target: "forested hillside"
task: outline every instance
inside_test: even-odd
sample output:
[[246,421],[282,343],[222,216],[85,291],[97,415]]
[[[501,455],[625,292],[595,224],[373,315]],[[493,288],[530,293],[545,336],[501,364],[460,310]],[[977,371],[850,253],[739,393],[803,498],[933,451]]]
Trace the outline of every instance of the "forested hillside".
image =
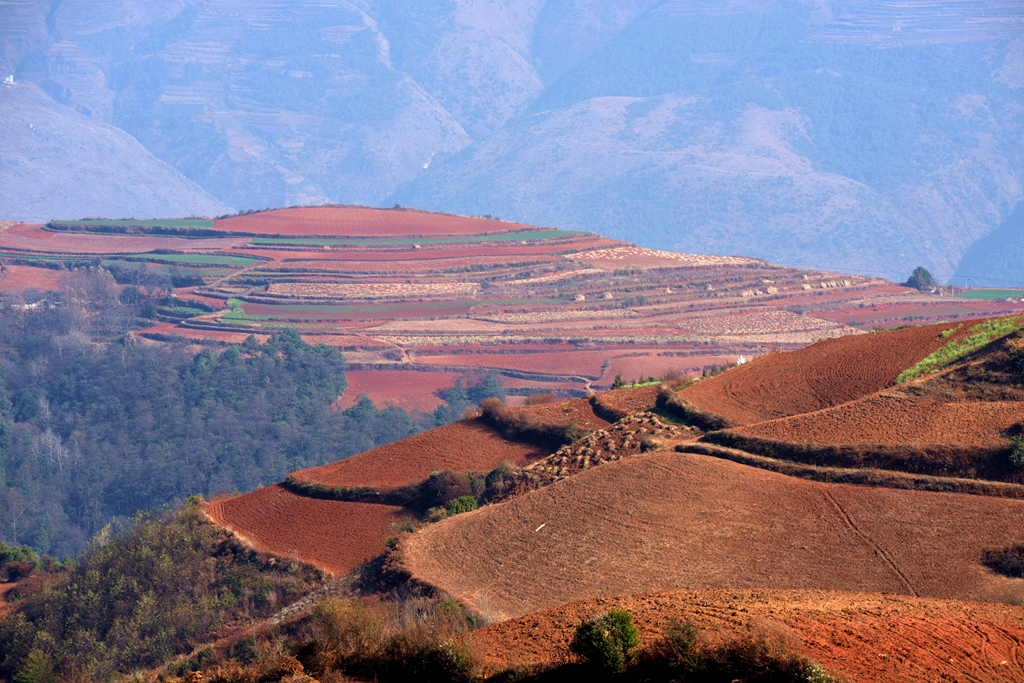
[[4,311],[0,323],[0,537],[10,545],[30,544],[40,553],[60,556],[77,553],[93,535],[109,522],[195,494],[246,491],[280,480],[290,471],[331,462],[413,434],[420,429],[404,411],[393,407],[377,409],[369,398],[342,412],[331,407],[346,386],[344,357],[334,348],[306,345],[294,331],[282,330],[261,346],[255,339],[217,351],[206,348],[194,356],[184,347],[135,342],[132,337],[102,345],[69,327],[75,318],[66,308],[45,312]]

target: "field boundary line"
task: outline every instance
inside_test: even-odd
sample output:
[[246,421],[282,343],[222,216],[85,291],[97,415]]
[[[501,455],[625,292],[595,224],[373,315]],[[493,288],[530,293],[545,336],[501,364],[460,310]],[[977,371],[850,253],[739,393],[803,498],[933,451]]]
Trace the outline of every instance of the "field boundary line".
[[931,492],[964,494],[1015,499],[1024,499],[1024,485],[1014,483],[914,474],[891,470],[826,467],[770,458],[741,450],[704,442],[688,442],[677,446],[676,451],[730,460],[737,463],[790,476],[822,482]]
[[829,501],[850,529],[866,543],[883,561],[892,571],[907,590],[915,597],[920,597],[918,593],[909,580],[902,572],[891,557],[867,535],[859,528],[850,516],[829,490],[825,489],[822,492],[825,499]]

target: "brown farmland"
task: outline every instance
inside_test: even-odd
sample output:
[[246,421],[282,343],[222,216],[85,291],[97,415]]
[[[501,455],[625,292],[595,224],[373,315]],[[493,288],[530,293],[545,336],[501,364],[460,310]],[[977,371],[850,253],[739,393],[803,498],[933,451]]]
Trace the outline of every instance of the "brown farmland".
[[390,236],[469,234],[514,232],[534,227],[500,221],[417,211],[407,211],[358,207],[304,207],[277,210],[218,220],[215,224],[215,229],[241,232],[301,236],[317,235],[332,236],[339,235],[373,237]]
[[996,575],[980,563],[982,551],[1020,541],[1019,522],[1024,502],[975,496],[824,484],[793,478],[703,456],[662,451],[605,464],[542,489],[432,525],[402,541],[399,560],[414,579],[446,591],[496,621],[583,599],[659,591],[725,588],[775,588],[883,592],[936,598],[995,600],[1019,596],[1024,582]]
[[550,455],[551,449],[509,441],[497,434],[479,418],[472,418],[441,427],[327,465],[294,472],[291,477],[297,482],[327,486],[366,487],[384,490],[420,482],[434,470],[444,469],[460,472],[486,472],[506,460],[520,465]]
[[[923,359],[949,341],[938,336],[944,331],[957,327],[953,322],[824,340],[794,353],[768,354],[708,381],[699,382],[680,393],[683,398],[700,408],[742,425],[815,411],[859,398],[892,385],[901,372]],[[961,330],[949,338],[958,338],[965,330]]]
[[752,636],[792,645],[797,652],[819,663],[828,671],[868,683],[933,683],[937,681],[969,681],[989,683],[1024,679],[1024,610],[1012,606],[888,595],[817,591],[769,590],[711,590],[694,592],[677,592],[596,599],[572,603],[497,624],[473,633],[470,639],[489,665],[496,669],[517,664],[556,664],[562,661],[577,623],[613,608],[630,610],[644,646],[656,642],[670,620],[691,620],[713,643]]
[[235,533],[259,550],[310,563],[321,569],[338,575],[343,574],[383,552],[385,539],[394,533],[389,526],[413,518],[413,514],[403,508],[385,505],[315,499],[299,496],[277,484],[238,497],[216,500],[209,503],[208,513],[213,521]]

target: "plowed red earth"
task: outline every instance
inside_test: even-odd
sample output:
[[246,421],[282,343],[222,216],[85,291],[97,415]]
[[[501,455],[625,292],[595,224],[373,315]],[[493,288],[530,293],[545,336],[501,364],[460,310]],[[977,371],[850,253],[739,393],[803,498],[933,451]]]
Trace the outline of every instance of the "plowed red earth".
[[706,381],[702,381],[682,391],[680,396],[700,408],[741,424],[754,423],[819,410],[859,398],[892,385],[900,373],[925,358],[949,341],[963,335],[967,326],[947,339],[939,338],[940,332],[957,327],[957,322],[932,325],[824,340],[798,351],[768,354]]
[[581,375],[596,379],[601,376],[603,363],[608,359],[609,351],[572,351],[548,353],[508,354],[495,354],[472,356],[458,354],[454,355],[424,356],[418,357],[418,362],[442,365],[468,365],[472,362],[478,362],[486,367],[571,376]]
[[521,224],[484,219],[409,211],[401,211],[360,207],[307,207],[280,210],[218,220],[214,223],[216,229],[251,233],[293,235],[298,236],[309,235],[389,236],[469,234],[487,234],[515,232],[534,227]]
[[827,484],[802,480],[704,456],[661,451],[608,463],[527,494],[429,526],[401,542],[399,559],[414,578],[448,592],[495,622],[578,600],[658,591],[730,588],[773,588],[882,592],[951,599],[1019,600],[1023,582],[997,575],[979,563],[983,550],[1019,542],[1024,502],[976,496]]
[[60,290],[64,281],[73,273],[69,271],[16,265],[8,265],[6,276],[0,283],[0,292],[11,293],[17,293],[29,288],[33,288],[41,292]]
[[808,415],[802,415],[746,426],[735,431],[763,438],[799,443],[841,444],[860,445],[870,444],[924,446],[941,444],[971,447],[986,447],[1009,444],[1001,432],[1024,418],[1024,408],[1018,401],[995,401],[989,402],[967,401],[949,403],[912,397],[894,392],[885,392]]
[[244,246],[247,238],[227,238],[191,239],[142,235],[102,235],[87,233],[48,232],[38,225],[18,224],[0,233],[0,248],[5,249],[73,254],[122,254],[150,252],[157,249],[200,251],[215,251]]
[[209,502],[208,514],[214,522],[238,534],[259,550],[304,561],[337,575],[343,574],[383,552],[385,538],[394,534],[389,525],[413,518],[412,513],[402,507],[315,499],[296,495],[279,485],[272,485],[238,497]]
[[506,460],[520,465],[550,455],[553,450],[509,441],[498,435],[479,418],[475,418],[440,427],[324,466],[297,471],[291,475],[297,481],[303,483],[315,483],[328,486],[369,487],[377,489],[395,488],[422,481],[434,470],[445,469],[460,472],[487,472]]
[[568,424],[576,421],[580,426],[590,429],[601,429],[609,425],[608,421],[596,415],[589,400],[581,398],[553,403],[530,406],[518,409],[525,413],[536,416],[539,420],[559,424]]
[[407,411],[431,412],[443,402],[435,395],[438,390],[451,387],[461,373],[442,373],[411,371],[348,371],[344,374],[350,383],[336,405],[342,408],[349,408],[357,403],[360,395],[366,395],[378,406],[392,404]]
[[660,387],[652,385],[652,386],[633,388],[624,388],[600,393],[597,398],[598,402],[603,406],[624,416],[629,414],[653,409],[656,403],[656,398]]
[[[467,263],[462,259],[452,258],[446,253],[444,258],[426,260],[404,261],[391,260],[386,262],[365,260],[324,260],[323,254],[312,255],[306,254],[302,260],[292,261],[293,255],[289,253],[288,260],[275,264],[260,265],[260,270],[270,272],[287,269],[338,272],[378,273],[383,272],[406,273],[427,273],[448,270],[463,270]],[[487,265],[508,265],[508,258],[503,256],[477,256],[472,262]],[[516,258],[517,262],[532,263],[548,263],[552,258],[550,254],[526,254]],[[282,251],[256,251],[246,250],[243,255],[251,253],[281,259]],[[360,252],[366,260],[367,252]]]
[[670,619],[690,620],[712,640],[726,640],[753,634],[777,638],[832,672],[866,683],[934,683],[938,681],[969,681],[981,683],[1024,680],[1024,611],[1020,607],[886,595],[815,591],[716,590],[708,591],[663,593],[583,601],[522,617],[473,632],[471,642],[494,670],[515,664],[557,663],[562,661],[577,623],[613,608],[630,610],[644,646],[657,641]]

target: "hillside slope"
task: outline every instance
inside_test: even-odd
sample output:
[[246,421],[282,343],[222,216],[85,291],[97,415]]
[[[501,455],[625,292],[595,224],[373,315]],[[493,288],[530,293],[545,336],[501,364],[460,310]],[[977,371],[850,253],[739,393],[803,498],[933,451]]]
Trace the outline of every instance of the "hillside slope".
[[402,541],[399,561],[413,578],[454,595],[492,620],[502,620],[580,599],[668,590],[726,588],[788,588],[883,592],[954,599],[994,599],[1020,590],[1020,581],[997,576],[979,563],[983,551],[1019,540],[1017,520],[1024,511],[1024,501],[824,484],[792,478],[704,456],[661,452],[609,463],[499,505],[490,506],[430,526]]
[[0,182],[0,212],[4,219],[40,223],[55,218],[79,218],[89,216],[148,218],[188,214],[213,216],[228,210],[227,206],[163,161],[158,159],[124,131],[83,115],[55,102],[33,84],[21,84],[0,89]]
[[965,331],[959,328],[949,339],[941,337],[942,333],[958,327],[956,323],[939,323],[820,341],[799,351],[765,355],[719,376],[698,383],[683,390],[679,396],[699,408],[741,425],[807,413],[848,402],[892,385],[901,373]]
[[496,667],[560,662],[577,623],[612,608],[629,609],[644,645],[657,640],[671,619],[690,620],[709,637],[726,639],[754,636],[770,643],[787,644],[832,672],[872,683],[933,683],[940,680],[974,681],[982,683],[1017,680],[1024,676],[1019,640],[1024,629],[1024,614],[1019,607],[885,595],[814,591],[712,590],[692,592],[662,593],[577,602],[516,618],[473,633],[471,639],[489,663]]

